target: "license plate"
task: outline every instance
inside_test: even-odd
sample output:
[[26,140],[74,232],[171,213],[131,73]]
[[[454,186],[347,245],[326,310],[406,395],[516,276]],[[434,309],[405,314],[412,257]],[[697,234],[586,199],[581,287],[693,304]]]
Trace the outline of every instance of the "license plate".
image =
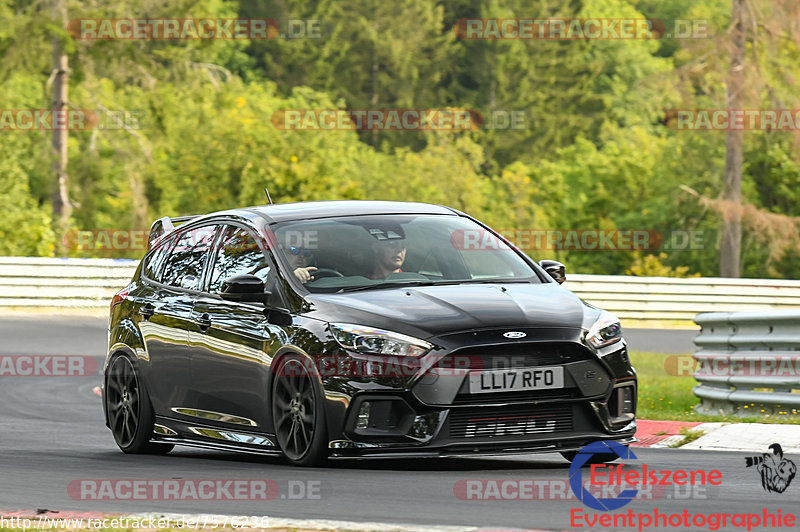
[[563,367],[540,367],[536,368],[494,370],[470,373],[469,380],[470,394],[512,391],[519,391],[564,388]]

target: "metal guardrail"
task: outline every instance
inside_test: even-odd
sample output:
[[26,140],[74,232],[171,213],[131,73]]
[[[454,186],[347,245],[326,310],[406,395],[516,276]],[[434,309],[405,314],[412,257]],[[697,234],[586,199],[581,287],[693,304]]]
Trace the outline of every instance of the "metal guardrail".
[[[800,281],[745,279],[639,277],[572,274],[568,272],[565,286],[590,303],[613,313],[622,319],[661,320],[679,320],[689,324],[698,313],[720,311],[761,310],[794,308],[800,310]],[[106,307],[114,293],[127,284],[136,269],[137,261],[105,259],[69,259],[14,257],[0,257],[0,307],[82,307],[95,308]]]
[[112,296],[130,281],[139,261],[106,259],[69,259],[26,257],[1,257],[0,262],[0,307],[51,307],[74,308],[94,308],[107,307],[110,303]]
[[793,414],[800,410],[800,310],[784,310],[778,311],[719,313],[705,313],[697,316],[694,321],[703,328],[694,341],[699,348],[694,357],[698,364],[693,375],[700,384],[694,388],[694,394],[702,400],[696,408],[698,412],[710,414],[734,414],[759,416],[765,413]]
[[623,319],[681,320],[690,323],[699,313],[791,309],[800,309],[800,281],[790,280],[707,278],[679,278],[590,275],[568,274],[565,286],[590,303],[613,313]]

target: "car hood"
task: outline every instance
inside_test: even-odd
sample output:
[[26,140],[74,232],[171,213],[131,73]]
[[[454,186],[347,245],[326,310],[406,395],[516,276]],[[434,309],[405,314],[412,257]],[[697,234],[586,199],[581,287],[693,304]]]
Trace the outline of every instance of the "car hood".
[[555,283],[535,284],[508,283],[504,284],[475,284],[379,289],[351,293],[329,294],[313,294],[306,297],[312,309],[308,316],[329,321],[353,323],[388,329],[424,338],[469,330],[496,328],[581,328],[585,309],[590,309],[576,295]]

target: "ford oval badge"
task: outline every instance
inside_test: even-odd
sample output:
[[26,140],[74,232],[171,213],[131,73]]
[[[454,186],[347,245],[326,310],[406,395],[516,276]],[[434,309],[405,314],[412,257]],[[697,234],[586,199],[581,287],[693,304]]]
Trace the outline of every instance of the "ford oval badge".
[[518,331],[511,331],[503,333],[503,336],[510,339],[516,339],[523,338],[527,336],[526,333]]

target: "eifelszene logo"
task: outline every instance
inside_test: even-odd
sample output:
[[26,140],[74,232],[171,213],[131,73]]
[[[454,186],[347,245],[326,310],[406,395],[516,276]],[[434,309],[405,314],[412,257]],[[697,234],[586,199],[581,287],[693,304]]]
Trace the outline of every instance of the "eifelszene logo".
[[632,489],[626,489],[620,492],[616,498],[597,498],[584,487],[582,468],[586,463],[591,463],[593,458],[597,455],[607,457],[614,454],[621,459],[637,459],[634,453],[622,444],[612,441],[599,441],[590,444],[581,449],[572,461],[569,472],[571,489],[577,498],[590,508],[601,511],[609,511],[616,510],[625,506],[638,495],[638,490]]
[[[694,492],[694,487],[719,486],[722,482],[722,473],[718,470],[664,470],[654,468],[643,462],[638,468],[631,468],[625,463],[609,464],[617,459],[628,460],[637,460],[637,456],[624,445],[614,441],[599,441],[588,445],[579,451],[573,459],[570,468],[570,486],[577,499],[590,508],[604,512],[617,510],[625,506],[639,494],[640,490],[647,490],[653,487],[684,487]],[[585,486],[581,468],[589,463],[589,487],[594,489],[595,494],[599,488],[604,497],[598,498]],[[614,520],[621,515],[629,514],[615,514]]]
[[788,487],[795,476],[797,470],[794,462],[783,456],[783,451],[780,444],[776,443],[769,446],[773,453],[764,453],[760,456],[745,457],[746,467],[751,467],[755,466],[761,477],[762,488],[768,492],[783,493]]

